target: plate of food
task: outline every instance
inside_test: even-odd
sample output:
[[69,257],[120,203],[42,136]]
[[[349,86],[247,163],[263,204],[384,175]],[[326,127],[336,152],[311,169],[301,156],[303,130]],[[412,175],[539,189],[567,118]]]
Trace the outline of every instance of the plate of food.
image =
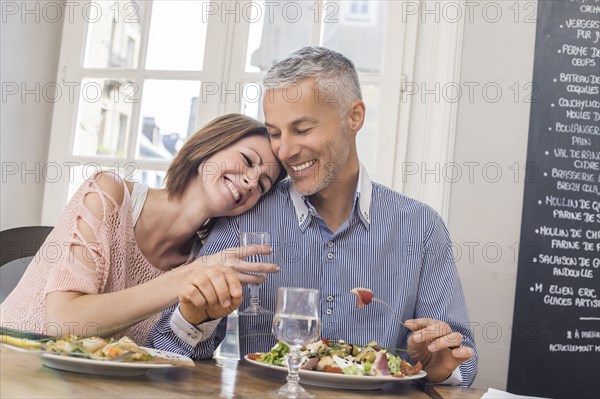
[[[314,343],[306,345],[301,351],[302,359],[299,372],[301,384],[333,388],[359,390],[372,390],[381,389],[385,383],[409,381],[420,379],[427,375],[420,363],[413,365],[387,350],[378,346],[375,341],[367,345],[356,345],[347,343],[343,341],[332,342],[326,339],[322,339]],[[254,365],[278,371],[283,374],[287,374],[287,357],[289,353],[289,348],[284,342],[278,342],[270,352],[245,355],[245,360]]]
[[187,357],[174,353],[139,346],[126,336],[118,340],[95,337],[87,337],[83,338],[74,336],[37,340],[1,335],[0,341],[4,346],[18,351],[36,354],[41,358],[43,364],[50,368],[86,374],[121,376],[130,376],[141,375],[152,369],[160,369],[178,367],[195,367],[193,360]]

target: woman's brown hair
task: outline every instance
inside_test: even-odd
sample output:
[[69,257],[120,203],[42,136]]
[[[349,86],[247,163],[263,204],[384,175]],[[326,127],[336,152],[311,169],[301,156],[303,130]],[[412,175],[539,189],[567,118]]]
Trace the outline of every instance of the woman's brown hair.
[[[266,127],[260,122],[250,117],[240,114],[227,114],[211,121],[191,136],[187,140],[179,151],[167,170],[165,180],[165,188],[170,198],[181,197],[192,179],[198,176],[198,171],[201,164],[216,153],[243,138],[255,135],[269,137]],[[214,218],[199,231],[202,239],[214,223]],[[274,183],[283,179],[286,175],[285,169],[281,168],[281,172]]]

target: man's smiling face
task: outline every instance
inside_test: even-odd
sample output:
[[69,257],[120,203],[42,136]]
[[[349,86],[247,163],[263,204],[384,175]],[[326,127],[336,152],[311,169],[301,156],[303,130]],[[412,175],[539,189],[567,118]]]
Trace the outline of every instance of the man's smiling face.
[[307,79],[297,84],[268,90],[263,99],[265,122],[271,137],[271,148],[290,176],[297,191],[304,196],[309,196],[323,190],[338,180],[340,172],[346,163],[353,144],[350,135],[341,120],[337,104],[326,99],[335,97],[321,92],[313,79]]

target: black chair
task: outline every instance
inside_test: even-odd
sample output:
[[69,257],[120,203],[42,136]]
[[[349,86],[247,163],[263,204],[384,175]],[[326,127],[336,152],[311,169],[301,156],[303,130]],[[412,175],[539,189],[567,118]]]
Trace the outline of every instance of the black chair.
[[11,261],[28,257],[35,255],[53,228],[49,226],[28,226],[9,229],[0,232],[0,243],[1,247],[0,256],[0,267]]
[[53,228],[48,226],[27,226],[0,231],[0,303],[4,300],[16,286],[30,263],[30,258],[34,256],[42,245]]

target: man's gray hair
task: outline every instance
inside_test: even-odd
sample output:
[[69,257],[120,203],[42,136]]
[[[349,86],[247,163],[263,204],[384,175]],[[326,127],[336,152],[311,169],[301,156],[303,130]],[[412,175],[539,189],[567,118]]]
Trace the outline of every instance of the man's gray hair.
[[286,58],[271,66],[263,79],[263,85],[268,90],[297,84],[306,79],[312,78],[316,79],[319,89],[324,91],[325,102],[335,102],[340,114],[345,113],[352,102],[357,99],[362,99],[360,83],[354,64],[347,58],[341,54],[323,47],[308,46],[295,51]]

